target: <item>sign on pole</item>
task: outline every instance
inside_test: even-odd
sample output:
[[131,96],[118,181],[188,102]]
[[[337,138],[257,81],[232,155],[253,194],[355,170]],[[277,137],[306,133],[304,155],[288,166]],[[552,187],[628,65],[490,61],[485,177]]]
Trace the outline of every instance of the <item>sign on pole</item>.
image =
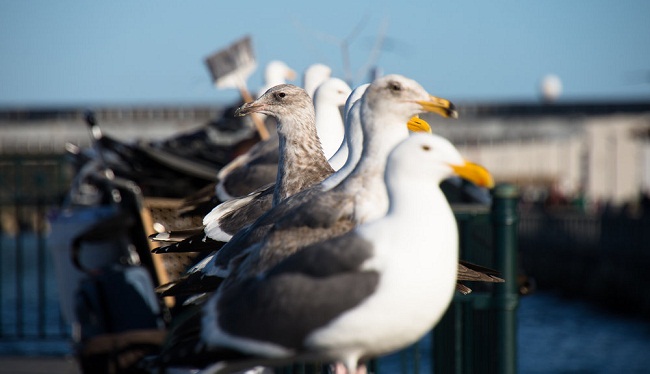
[[205,61],[207,66],[210,71],[213,82],[217,88],[239,88],[242,83],[246,81],[253,72],[257,66],[253,52],[250,35],[245,37],[235,42],[229,46],[207,57]]
[[[253,72],[257,66],[253,52],[250,35],[245,37],[235,42],[229,46],[207,57],[205,62],[210,72],[214,85],[218,88],[237,88],[245,102],[251,102],[253,100],[246,86],[246,81]],[[252,118],[259,134],[262,140],[269,139],[269,134],[261,118],[253,113]]]

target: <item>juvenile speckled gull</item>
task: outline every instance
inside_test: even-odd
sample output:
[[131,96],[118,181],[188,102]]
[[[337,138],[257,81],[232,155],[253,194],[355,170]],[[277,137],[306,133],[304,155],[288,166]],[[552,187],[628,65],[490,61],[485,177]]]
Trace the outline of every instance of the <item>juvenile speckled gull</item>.
[[[203,213],[207,207],[212,208],[220,201],[228,200],[232,196],[241,196],[251,192],[256,189],[274,181],[277,171],[277,160],[278,156],[277,145],[277,135],[274,121],[265,121],[269,130],[270,138],[259,142],[242,159],[238,158],[221,169],[217,177],[219,182],[228,186],[221,186],[222,191],[229,191],[229,194],[220,194],[215,190],[218,185],[212,184],[186,197],[178,212],[184,215],[196,216]],[[296,79],[296,73],[285,63],[274,59],[266,65],[264,72],[264,83],[256,96],[260,96],[270,88]],[[245,162],[252,162],[251,170],[239,170],[238,168],[246,165]],[[226,181],[229,173],[233,173],[230,184]],[[246,184],[252,184],[253,188],[247,188],[242,192]],[[236,184],[234,180],[240,180]]]
[[[276,183],[260,190],[262,193],[254,193],[243,199],[231,200],[223,204],[231,207],[238,204],[238,209],[231,214],[231,218],[228,224],[241,227],[253,221],[263,213],[283,199],[303,189],[321,181],[334,172],[324,156],[316,131],[314,109],[312,101],[302,88],[286,84],[273,87],[262,96],[253,102],[244,104],[238,109],[236,114],[245,115],[252,113],[261,113],[275,117],[278,121],[279,163],[282,167],[278,168]],[[178,246],[185,242],[189,246],[209,247],[216,244],[209,241],[204,233],[190,238],[174,245]],[[209,215],[204,218],[204,222],[210,219]],[[221,238],[209,236],[217,241]],[[164,249],[156,251],[164,253]]]
[[[222,201],[245,195],[262,186],[273,182],[277,173],[277,164],[278,160],[277,151],[278,138],[272,138],[257,144],[247,153],[237,158],[220,170],[216,190],[217,197]],[[340,114],[339,106],[343,106],[351,91],[348,85],[336,78],[331,78],[317,90],[321,93],[314,96],[315,120],[317,130],[326,158],[330,157],[332,148],[338,148],[343,141],[343,120]],[[333,166],[334,170],[339,169]]]
[[[226,241],[238,230],[258,217],[255,213],[267,210],[272,206],[271,195],[274,185],[266,185],[253,193],[216,207],[204,217],[205,230],[201,228],[180,232],[166,232],[152,237],[153,240],[175,243],[184,240],[184,242],[157,249],[158,254],[176,251],[199,250],[205,247],[205,243],[211,244],[212,240]],[[219,181],[216,188],[218,197],[233,200],[232,192],[241,192],[247,185],[254,184],[259,176],[268,179],[272,173],[278,174],[277,163],[279,159],[277,148],[278,138],[273,138],[255,145],[248,153],[239,157],[219,171]],[[344,105],[351,91],[348,85],[339,79],[331,78],[320,87],[314,101],[316,130],[320,129],[319,139],[324,138],[325,142],[320,143],[331,152],[339,148],[344,141],[342,132],[344,127],[339,108]],[[326,135],[329,130],[335,135]],[[240,209],[245,209],[240,212],[235,212]]]
[[[235,197],[244,196],[257,189],[275,181],[277,170],[278,151],[277,147],[278,143],[274,121],[267,121],[267,127],[271,127],[270,138],[259,142],[246,154],[240,156],[224,167],[219,172],[217,186],[213,184],[187,197],[179,212],[185,215],[195,215],[199,214],[206,215],[205,211],[214,208],[218,203],[229,200]],[[265,80],[264,86],[260,90],[258,96],[260,96],[272,87],[295,79],[295,72],[282,61],[271,61],[266,66],[264,74]],[[309,86],[308,94],[312,98],[315,89],[330,77],[331,69],[323,64],[315,64],[306,69],[303,80],[305,87]],[[337,147],[337,144],[329,147]]]

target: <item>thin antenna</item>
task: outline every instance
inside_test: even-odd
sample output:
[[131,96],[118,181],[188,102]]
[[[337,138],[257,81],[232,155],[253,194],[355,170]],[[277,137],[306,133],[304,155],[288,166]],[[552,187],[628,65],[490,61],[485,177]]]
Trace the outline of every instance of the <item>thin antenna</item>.
[[[295,26],[311,33],[317,38],[330,44],[338,45],[341,51],[342,61],[342,67],[345,81],[351,86],[353,85],[353,75],[351,66],[349,49],[351,45],[365,27],[370,17],[369,13],[366,13],[346,37],[342,39],[332,35],[308,28],[298,20],[293,21]],[[380,40],[379,45],[376,52],[373,48],[371,60],[369,61],[376,61],[385,37],[385,33],[377,38]]]
[[347,37],[340,41],[340,45],[343,61],[344,79],[348,85],[353,86],[353,77],[350,60],[349,53],[349,48],[352,43],[365,26],[366,22],[367,23],[369,16],[367,12],[364,16],[348,35]]
[[376,62],[378,60],[383,49],[389,24],[388,18],[383,20],[382,22],[374,44],[370,54],[365,64],[358,70],[357,75],[357,79],[365,75],[368,71],[372,69]]

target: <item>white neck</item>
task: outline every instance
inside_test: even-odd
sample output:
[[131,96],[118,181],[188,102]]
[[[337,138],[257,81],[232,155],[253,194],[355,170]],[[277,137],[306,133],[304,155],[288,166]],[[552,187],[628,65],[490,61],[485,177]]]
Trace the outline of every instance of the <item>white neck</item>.
[[324,103],[317,99],[314,104],[316,112],[316,127],[323,149],[326,158],[330,158],[336,153],[344,139],[344,126],[339,107],[331,103]]
[[326,179],[323,183],[324,190],[328,190],[336,186],[352,173],[358,162],[361,157],[363,146],[363,132],[361,127],[360,112],[360,105],[355,105],[349,112],[346,119],[345,132],[345,139],[339,150],[329,161],[333,168],[337,169],[332,163],[332,158],[343,157],[343,153],[341,149],[345,148],[345,161],[335,174]]
[[[375,116],[368,110],[369,114],[363,117],[362,127],[363,133],[363,145],[360,158],[350,175],[335,188],[344,190],[348,193],[356,195],[355,191],[363,189],[363,199],[359,199],[355,207],[355,215],[354,219],[358,224],[381,217],[385,214],[388,207],[388,196],[383,181],[386,162],[389,154],[395,146],[409,135],[405,120],[398,117],[385,115]],[[365,108],[361,106],[362,114]]]

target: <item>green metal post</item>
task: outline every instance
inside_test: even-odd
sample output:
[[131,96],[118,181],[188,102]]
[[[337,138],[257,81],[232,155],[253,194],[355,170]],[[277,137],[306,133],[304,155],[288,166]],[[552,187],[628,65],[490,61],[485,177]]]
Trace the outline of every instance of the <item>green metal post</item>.
[[492,218],[495,255],[495,266],[501,273],[506,282],[495,286],[495,311],[497,318],[497,372],[501,374],[516,374],[517,360],[517,344],[516,339],[517,319],[516,312],[518,304],[517,265],[517,232],[518,216],[517,212],[518,190],[514,185],[506,184],[501,184],[496,186],[493,193]]

